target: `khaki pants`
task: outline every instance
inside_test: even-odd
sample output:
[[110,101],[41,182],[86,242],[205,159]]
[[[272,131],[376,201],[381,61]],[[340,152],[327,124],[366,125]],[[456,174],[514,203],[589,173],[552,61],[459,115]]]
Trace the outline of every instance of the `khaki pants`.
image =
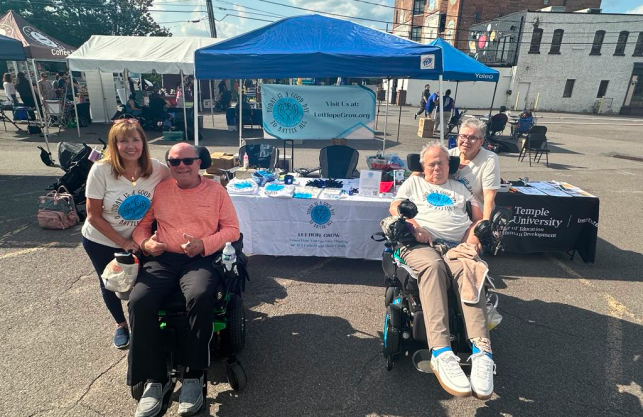
[[486,322],[486,302],[485,297],[481,296],[479,302],[474,305],[461,302],[458,285],[463,268],[460,261],[442,258],[432,247],[422,244],[401,247],[401,255],[404,260],[417,274],[420,299],[422,305],[429,346],[434,349],[450,346],[450,340],[447,291],[450,285],[455,285],[456,294],[462,309],[468,338],[489,338]]
[[444,117],[441,121],[439,109],[434,110],[434,118],[435,122],[434,127],[434,132],[436,132],[442,129],[442,125],[444,127],[445,136],[448,129],[448,124],[450,120],[451,115],[451,111],[445,111],[444,113]]

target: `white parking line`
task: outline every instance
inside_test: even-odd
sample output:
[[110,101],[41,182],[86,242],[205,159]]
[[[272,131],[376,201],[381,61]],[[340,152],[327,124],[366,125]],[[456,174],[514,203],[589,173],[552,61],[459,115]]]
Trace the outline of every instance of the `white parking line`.
[[44,245],[38,247],[20,250],[21,251],[12,252],[2,255],[0,255],[0,260],[1,260],[18,256],[31,253],[36,252],[56,246],[60,242],[51,242]]
[[30,226],[28,225],[24,225],[20,227],[1,236],[0,237],[0,245],[4,244],[7,239],[13,235],[17,234],[26,229]]

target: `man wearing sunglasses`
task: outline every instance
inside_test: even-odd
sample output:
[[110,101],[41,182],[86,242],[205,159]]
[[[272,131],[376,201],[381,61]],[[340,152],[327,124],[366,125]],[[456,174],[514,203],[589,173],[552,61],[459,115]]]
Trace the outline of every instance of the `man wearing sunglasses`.
[[[131,236],[150,257],[139,274],[129,300],[131,335],[129,358],[128,381],[129,386],[145,381],[144,391],[136,411],[135,417],[155,416],[161,410],[163,397],[172,385],[166,372],[165,355],[161,350],[157,311],[172,292],[181,290],[185,296],[190,332],[187,340],[186,371],[184,375],[179,402],[179,415],[192,415],[200,411],[204,403],[202,387],[204,371],[209,365],[209,343],[211,339],[215,289],[219,277],[212,265],[214,254],[222,249],[226,242],[233,242],[239,239],[238,219],[232,202],[226,191],[220,184],[199,175],[201,161],[195,148],[187,143],[179,143],[170,149],[167,158],[172,177],[157,185],[151,207]],[[157,221],[157,230],[153,235],[151,230],[153,221]]]

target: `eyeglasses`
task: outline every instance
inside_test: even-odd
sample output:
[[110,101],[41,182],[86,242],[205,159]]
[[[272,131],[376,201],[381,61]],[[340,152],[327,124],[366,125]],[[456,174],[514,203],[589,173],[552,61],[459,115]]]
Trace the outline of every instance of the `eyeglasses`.
[[134,118],[119,118],[121,119],[117,119],[112,122],[116,125],[117,124],[125,123],[134,124],[139,124],[139,120]]
[[482,138],[476,136],[470,135],[459,134],[458,137],[460,139],[464,141],[468,141],[468,142],[472,143]]
[[182,162],[187,166],[191,166],[194,162],[196,160],[200,158],[178,158],[176,159],[168,159],[168,162],[171,166],[176,167],[180,166],[181,162]]

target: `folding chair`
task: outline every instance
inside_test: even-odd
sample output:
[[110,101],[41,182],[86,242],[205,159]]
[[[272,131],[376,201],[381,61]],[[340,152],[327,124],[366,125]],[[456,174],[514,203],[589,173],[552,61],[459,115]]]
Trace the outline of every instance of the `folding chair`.
[[345,178],[346,179],[355,177],[360,175],[355,171],[359,158],[359,152],[353,148],[342,145],[331,145],[321,149],[319,158],[321,169],[321,177],[337,179]]
[[548,166],[548,155],[550,150],[547,147],[547,140],[546,136],[547,128],[546,126],[533,126],[527,134],[527,136],[525,144],[521,150],[518,157],[519,161],[522,162],[527,154],[529,155],[529,162],[531,167],[532,157],[531,159],[532,150],[534,153],[534,162],[540,162],[543,154],[546,156],[546,166]]
[[59,134],[64,123],[64,109],[62,100],[43,100],[43,108],[45,116],[45,123],[48,127],[52,127],[57,124],[59,128]]
[[255,167],[272,170],[275,170],[279,159],[279,149],[271,144],[248,144],[239,148],[239,160],[243,162],[244,155],[248,154],[249,166],[251,167]]

